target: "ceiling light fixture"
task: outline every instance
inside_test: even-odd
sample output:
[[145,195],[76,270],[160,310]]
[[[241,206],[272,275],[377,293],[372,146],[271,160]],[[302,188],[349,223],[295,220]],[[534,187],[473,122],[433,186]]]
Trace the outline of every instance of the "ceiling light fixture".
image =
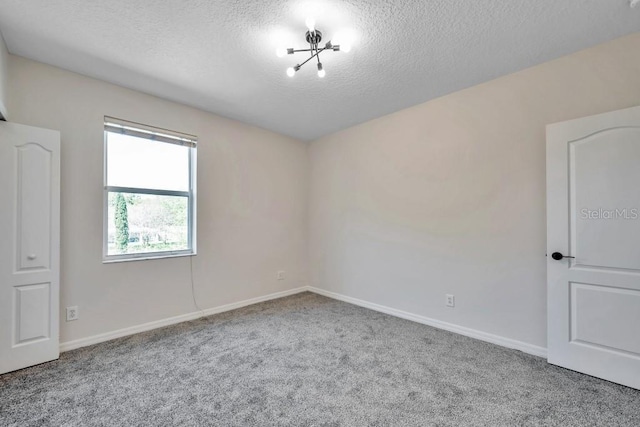
[[318,77],[323,78],[327,74],[320,59],[320,54],[326,50],[335,51],[340,51],[349,52],[351,49],[350,45],[345,44],[341,47],[339,44],[334,45],[330,40],[323,47],[319,47],[322,40],[322,32],[315,28],[315,20],[311,17],[306,19],[305,24],[308,29],[304,37],[309,44],[309,49],[281,48],[276,49],[276,55],[281,58],[287,54],[291,55],[298,52],[309,52],[310,56],[305,61],[287,69],[287,75],[290,77],[294,77],[297,71],[306,63],[315,58],[317,59],[317,71]]

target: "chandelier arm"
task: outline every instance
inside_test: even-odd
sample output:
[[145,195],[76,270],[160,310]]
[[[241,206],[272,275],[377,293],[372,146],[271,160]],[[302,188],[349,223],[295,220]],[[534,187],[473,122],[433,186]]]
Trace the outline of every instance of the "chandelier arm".
[[[312,52],[315,50],[311,49],[292,49],[291,51],[292,53],[305,52]],[[329,49],[331,50],[335,50],[335,48],[339,48],[339,45],[333,45],[329,48],[325,47],[320,50],[325,50]]]
[[313,59],[315,57],[320,53],[326,49],[327,48],[323,48],[318,51],[318,52],[314,54],[310,57],[300,64],[298,65],[301,67],[309,61]]
[[312,59],[317,53],[315,47],[315,45],[313,43],[309,42],[310,46],[311,56]]

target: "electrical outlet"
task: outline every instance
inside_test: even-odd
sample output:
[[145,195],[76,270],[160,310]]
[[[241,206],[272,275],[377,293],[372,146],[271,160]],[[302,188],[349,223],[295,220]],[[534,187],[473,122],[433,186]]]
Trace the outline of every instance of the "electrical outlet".
[[455,296],[451,294],[446,294],[446,306],[451,307],[455,307]]
[[71,321],[78,320],[79,316],[78,306],[72,306],[66,308],[66,320],[67,322]]
[[285,278],[285,271],[278,271],[276,275],[277,280],[284,280]]

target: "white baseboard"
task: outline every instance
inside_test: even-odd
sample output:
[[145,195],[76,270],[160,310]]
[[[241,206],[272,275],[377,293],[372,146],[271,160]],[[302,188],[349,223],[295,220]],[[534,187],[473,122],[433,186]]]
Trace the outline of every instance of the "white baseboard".
[[281,298],[303,292],[308,291],[334,299],[342,301],[401,318],[477,339],[505,347],[522,351],[526,353],[545,358],[547,357],[547,349],[542,347],[457,325],[362,300],[311,286],[304,286],[297,288],[203,310],[134,326],[66,342],[60,344],[60,352],[63,352],[158,328],[192,320],[202,317],[224,312],[270,300]]
[[270,300],[276,299],[307,291],[310,289],[306,286],[280,292],[278,292],[234,303],[228,304],[199,311],[146,323],[130,327],[95,335],[71,341],[64,342],[60,344],[60,352],[63,352],[107,341],[114,339],[139,333],[162,327],[184,322],[211,315],[228,311]]
[[515,349],[533,355],[545,358],[547,357],[547,349],[542,347],[496,335],[465,327],[415,314],[373,303],[311,286],[308,286],[306,290],[334,299],[349,303],[397,317],[445,330],[505,347]]

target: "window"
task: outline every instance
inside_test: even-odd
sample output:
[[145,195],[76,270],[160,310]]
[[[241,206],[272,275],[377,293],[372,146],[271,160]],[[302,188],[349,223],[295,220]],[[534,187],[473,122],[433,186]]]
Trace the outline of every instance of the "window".
[[112,261],[187,255],[195,254],[195,188],[196,148],[197,138],[194,136],[124,121],[105,116],[104,127],[105,151],[104,186],[104,223],[103,252],[105,261]]

